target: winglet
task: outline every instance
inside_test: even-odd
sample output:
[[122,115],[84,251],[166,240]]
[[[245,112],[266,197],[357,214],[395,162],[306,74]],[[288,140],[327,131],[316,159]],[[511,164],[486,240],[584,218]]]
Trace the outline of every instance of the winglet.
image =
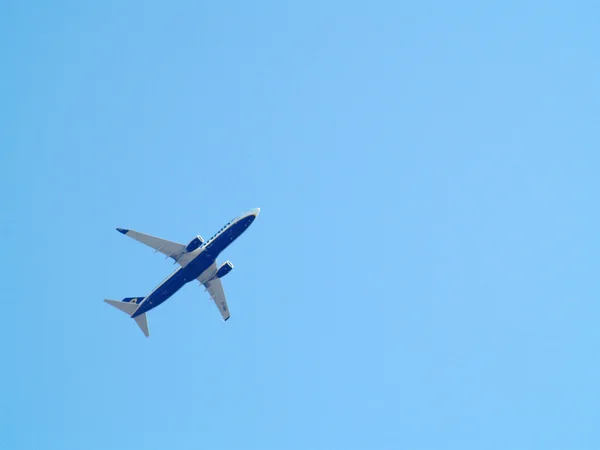
[[128,229],[116,228],[116,230],[123,234],[127,234],[128,230],[129,231]]

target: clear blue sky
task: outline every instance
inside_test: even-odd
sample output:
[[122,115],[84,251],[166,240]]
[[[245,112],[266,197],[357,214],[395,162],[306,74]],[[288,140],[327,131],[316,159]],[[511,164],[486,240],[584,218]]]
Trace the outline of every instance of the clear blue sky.
[[[0,5],[0,121],[2,285],[0,399],[0,448],[67,450],[259,449],[562,450],[600,449],[600,216],[598,212],[600,95],[600,7],[596,1],[408,2],[303,1],[163,2],[152,1],[54,2],[8,0]],[[145,339],[133,322],[101,300],[146,295],[174,269],[171,263],[113,230],[123,226],[185,243],[198,233],[208,238],[233,216],[259,206],[261,214],[249,231],[222,255],[236,266],[224,281],[233,318],[224,324],[206,293],[192,283],[148,316],[152,337]]]

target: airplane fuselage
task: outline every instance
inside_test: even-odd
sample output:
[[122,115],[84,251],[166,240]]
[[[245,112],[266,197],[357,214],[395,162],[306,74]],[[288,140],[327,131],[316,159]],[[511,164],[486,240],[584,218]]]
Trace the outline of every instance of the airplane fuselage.
[[187,256],[188,262],[172,274],[148,295],[140,304],[140,305],[131,317],[134,318],[147,312],[161,304],[173,295],[186,284],[197,279],[213,265],[218,255],[243,233],[256,218],[257,210],[254,210],[244,215],[235,219],[222,228],[219,232],[200,247],[192,252]]

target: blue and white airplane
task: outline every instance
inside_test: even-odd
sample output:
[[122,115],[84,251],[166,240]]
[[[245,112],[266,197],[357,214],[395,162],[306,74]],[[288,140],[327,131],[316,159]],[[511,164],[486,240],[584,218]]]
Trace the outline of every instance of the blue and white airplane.
[[121,301],[107,299],[103,301],[126,313],[133,318],[147,338],[149,334],[146,313],[167,300],[187,283],[197,279],[204,286],[219,309],[224,320],[228,320],[230,315],[222,284],[220,280],[233,269],[233,264],[227,261],[217,268],[216,257],[246,230],[259,214],[261,209],[257,208],[233,219],[223,227],[211,238],[205,242],[201,236],[195,237],[189,244],[185,245],[161,239],[131,230],[116,228],[119,232],[153,248],[172,259],[181,266],[146,297],[132,297],[126,298]]

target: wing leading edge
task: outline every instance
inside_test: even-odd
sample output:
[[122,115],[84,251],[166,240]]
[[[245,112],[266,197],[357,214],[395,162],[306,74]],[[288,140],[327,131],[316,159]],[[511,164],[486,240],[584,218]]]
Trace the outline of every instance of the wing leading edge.
[[185,253],[185,245],[162,239],[132,230],[117,228],[117,231],[127,236],[152,248],[156,251],[161,253],[177,261],[182,254]]

